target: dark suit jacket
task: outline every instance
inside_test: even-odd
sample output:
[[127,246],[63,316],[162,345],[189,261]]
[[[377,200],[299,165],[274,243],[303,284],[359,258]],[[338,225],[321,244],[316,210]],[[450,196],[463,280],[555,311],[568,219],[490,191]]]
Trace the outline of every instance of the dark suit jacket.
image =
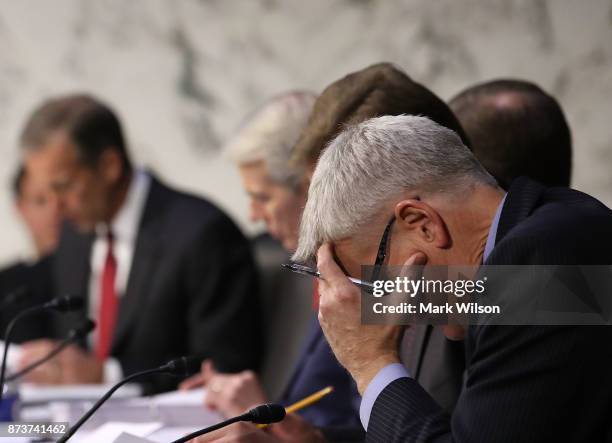
[[[44,303],[52,297],[51,282],[51,268],[52,256],[47,256],[33,263],[18,262],[0,270],[0,333],[2,338],[10,320],[27,307]],[[13,343],[19,343],[43,337],[48,335],[51,318],[57,314],[42,312],[28,317],[16,325],[13,331]],[[13,297],[14,291],[20,291],[19,296]]]
[[[257,370],[262,349],[258,281],[248,242],[229,218],[219,209],[205,200],[172,190],[153,178],[140,225],[126,291],[120,299],[119,311],[111,351],[112,356],[118,359],[125,375],[160,365],[173,358],[185,355],[212,358],[220,371],[233,372],[249,368]],[[66,226],[55,257],[56,294],[87,294],[90,272],[89,265],[93,236],[80,234]],[[176,380],[160,377],[153,382],[152,390],[170,389],[176,386]],[[65,319],[58,334],[62,336],[71,320]]]
[[[450,416],[411,378],[398,379],[385,388],[374,404],[366,439],[373,442],[541,442],[548,441],[581,442],[611,441],[612,432],[612,328],[591,326],[470,326],[466,339],[467,377],[454,413]],[[598,201],[580,192],[563,188],[545,188],[529,179],[521,178],[512,183],[502,211],[496,239],[496,245],[486,264],[496,265],[537,264],[612,264],[612,212]]]
[[334,392],[330,394],[315,404],[298,412],[305,420],[318,427],[339,426],[355,427],[359,425],[359,407],[360,397],[355,384],[351,376],[337,360],[327,342],[316,317],[313,315],[305,345],[286,389],[280,401],[283,405],[288,406],[328,386],[334,386]]

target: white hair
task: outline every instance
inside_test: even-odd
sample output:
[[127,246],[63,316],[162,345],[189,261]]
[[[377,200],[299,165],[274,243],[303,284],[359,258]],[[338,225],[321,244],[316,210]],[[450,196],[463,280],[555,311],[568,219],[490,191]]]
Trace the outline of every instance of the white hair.
[[292,149],[308,120],[316,98],[316,94],[306,91],[291,91],[275,97],[265,103],[246,118],[235,136],[230,140],[225,149],[232,161],[240,166],[259,161],[263,161],[271,179],[280,184],[288,186],[296,186],[302,180],[303,172],[295,165],[291,164],[290,160]]
[[470,187],[477,183],[497,186],[495,179],[481,165],[455,132],[421,116],[400,115],[379,117],[345,128],[330,144],[320,157],[313,176],[301,222],[298,248],[292,258],[299,262],[313,261],[318,248],[322,243],[352,236],[382,216],[382,211],[391,203],[411,191],[426,195],[446,193],[460,199],[467,193]]

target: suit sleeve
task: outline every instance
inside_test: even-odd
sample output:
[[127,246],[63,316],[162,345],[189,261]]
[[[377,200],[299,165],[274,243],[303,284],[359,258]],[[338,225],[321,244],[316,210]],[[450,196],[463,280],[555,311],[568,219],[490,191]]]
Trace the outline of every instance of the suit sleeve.
[[402,442],[511,442],[566,441],[569,434],[576,429],[575,417],[584,416],[576,399],[583,395],[591,405],[611,401],[597,396],[596,380],[605,380],[605,366],[596,359],[610,359],[610,352],[602,352],[602,338],[609,334],[599,327],[526,327],[488,326],[475,331],[478,350],[470,361],[467,381],[452,418],[448,416],[414,380],[405,378],[396,380],[383,391],[375,403],[367,433],[367,441]]
[[[389,385],[379,396],[373,407],[368,429],[368,441],[403,442],[530,442],[553,441],[595,441],[601,430],[596,427],[607,420],[592,414],[584,414],[584,403],[591,405],[594,411],[609,411],[612,404],[601,381],[610,379],[604,374],[612,361],[612,351],[606,343],[611,341],[611,328],[592,326],[507,326],[484,325],[469,327],[469,353],[465,383],[452,417],[446,414],[413,379],[400,379]],[[548,281],[545,275],[530,273],[528,278],[501,286],[499,294],[506,300],[517,298],[522,302],[539,293]],[[565,259],[559,251],[553,258],[528,256],[521,258],[520,262],[534,263],[560,261]],[[524,245],[513,242],[496,253],[510,255],[516,260],[517,251],[530,251]],[[571,282],[577,293],[584,289],[580,280]],[[579,429],[584,432],[579,439],[572,436]]]
[[[32,264],[25,264],[19,263],[0,271],[0,331],[4,332],[11,319],[24,309],[46,302],[53,297],[51,272],[52,260],[49,255]],[[48,313],[40,312],[34,314],[28,318],[27,324],[20,324],[14,329],[13,340],[14,344],[45,337],[53,337],[53,332]],[[6,300],[5,297],[11,296],[14,291],[20,291],[21,295],[17,296],[14,300]]]
[[188,297],[187,313],[189,334],[188,336],[190,352],[203,358],[212,358],[218,370],[225,372],[235,372],[246,369],[257,369],[263,348],[262,344],[261,311],[257,273],[248,242],[235,225],[225,216],[219,215],[202,230],[194,247],[190,248],[192,254],[186,266],[187,274],[184,280]]

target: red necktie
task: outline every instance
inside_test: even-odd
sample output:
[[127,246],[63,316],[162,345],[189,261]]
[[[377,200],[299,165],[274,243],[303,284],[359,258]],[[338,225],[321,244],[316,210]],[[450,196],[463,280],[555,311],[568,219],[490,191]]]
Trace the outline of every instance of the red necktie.
[[116,319],[118,301],[115,286],[115,280],[117,268],[117,264],[113,252],[113,237],[110,231],[107,238],[108,248],[103,270],[101,281],[101,298],[99,307],[98,324],[98,341],[96,351],[96,356],[99,361],[103,361],[109,356]]

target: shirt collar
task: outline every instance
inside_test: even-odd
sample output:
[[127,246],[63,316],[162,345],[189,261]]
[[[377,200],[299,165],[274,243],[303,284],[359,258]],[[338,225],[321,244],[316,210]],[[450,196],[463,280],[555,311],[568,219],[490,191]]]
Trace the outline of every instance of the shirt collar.
[[[136,169],[133,174],[124,202],[115,216],[111,223],[111,229],[115,240],[133,242],[136,238],[143,210],[146,202],[151,181],[151,176],[141,169]],[[107,226],[100,224],[95,228],[98,236],[107,234]]]
[[502,199],[498,206],[490,228],[485,246],[483,257],[483,263],[485,263],[495,246],[497,231],[501,215],[502,210],[507,194],[507,192]]

